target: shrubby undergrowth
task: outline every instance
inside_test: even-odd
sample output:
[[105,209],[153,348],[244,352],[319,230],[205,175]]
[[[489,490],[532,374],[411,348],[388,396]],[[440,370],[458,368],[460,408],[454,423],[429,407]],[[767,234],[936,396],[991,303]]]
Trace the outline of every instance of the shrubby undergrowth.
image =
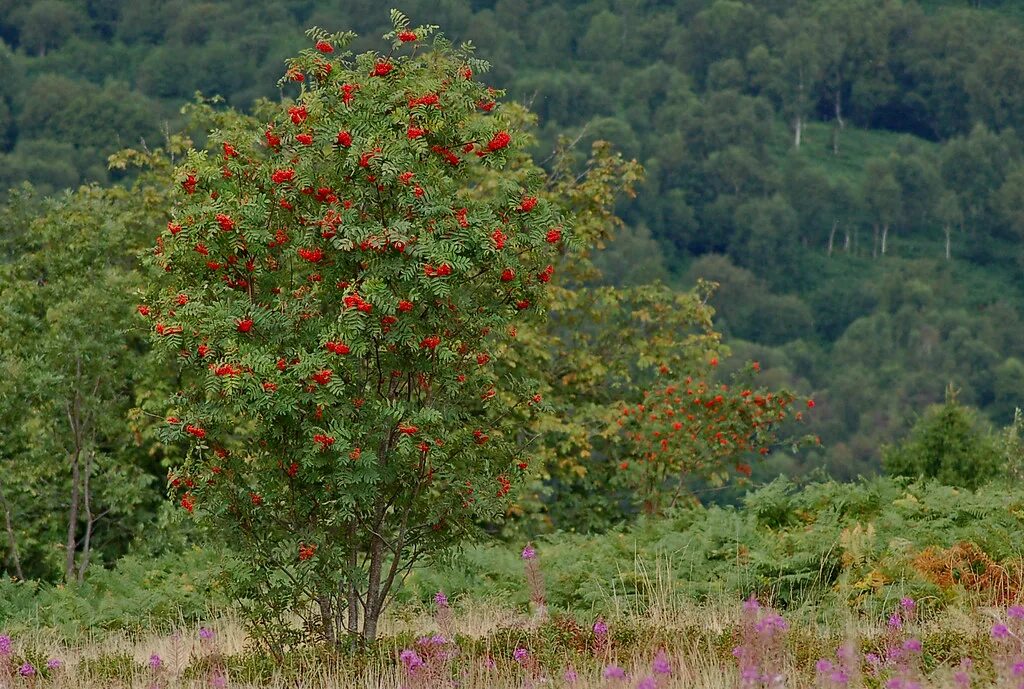
[[[749,493],[740,507],[686,507],[665,518],[642,519],[635,525],[598,536],[559,533],[542,538],[535,546],[549,610],[583,616],[624,611],[674,610],[693,603],[740,599],[753,594],[807,620],[835,620],[850,609],[878,617],[903,595],[913,595],[928,610],[977,603],[1007,603],[1022,596],[1024,580],[1019,535],[1024,529],[1024,499],[1009,488],[985,487],[974,492],[902,479],[873,479],[850,484],[832,482],[814,483],[801,488],[783,479]],[[165,628],[230,609],[216,574],[230,555],[219,548],[189,550],[153,559],[126,556],[114,570],[98,571],[84,587],[68,588],[31,583],[0,583],[0,626],[9,629],[51,627],[70,638],[103,630]],[[532,593],[523,583],[522,548],[509,543],[469,547],[449,565],[430,567],[414,574],[397,594],[403,610],[433,605],[437,591],[444,591],[455,606],[466,607],[497,600],[527,611]]]

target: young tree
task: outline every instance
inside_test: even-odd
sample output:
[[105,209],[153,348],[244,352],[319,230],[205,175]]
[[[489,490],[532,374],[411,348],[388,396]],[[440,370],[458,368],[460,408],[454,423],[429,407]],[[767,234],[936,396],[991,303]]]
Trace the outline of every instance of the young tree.
[[124,189],[104,190],[88,187],[42,203],[37,216],[28,222],[16,208],[26,201],[16,197],[9,213],[0,217],[4,233],[16,241],[0,243],[0,372],[6,380],[0,391],[0,504],[12,570],[16,575],[81,583],[92,562],[121,554],[159,495],[146,489],[155,479],[144,467],[144,454],[134,442],[126,419],[145,350],[127,334],[132,324],[132,293],[140,282],[133,255],[143,246],[138,215],[145,204]]
[[1004,469],[995,436],[982,426],[976,412],[958,402],[956,392],[951,385],[947,390],[944,404],[930,406],[912,429],[908,437],[896,446],[885,448],[883,452],[883,466],[888,473],[893,475],[936,479],[947,485],[975,488],[999,476]]
[[900,214],[902,197],[900,186],[893,174],[889,160],[877,158],[868,161],[866,165],[866,174],[862,182],[861,191],[863,202],[871,218],[873,234],[872,256],[886,256],[889,230]]
[[944,256],[947,261],[951,260],[952,252],[952,235],[954,228],[962,230],[964,218],[959,199],[955,192],[947,191],[942,193],[937,204],[935,215],[942,225],[945,244]]
[[[220,532],[245,556],[230,576],[257,632],[274,648],[305,636],[338,643],[346,632],[371,641],[395,585],[420,561],[444,554],[475,533],[477,520],[500,516],[525,458],[520,439],[508,423],[510,411],[538,403],[534,385],[518,374],[499,379],[494,362],[519,323],[543,311],[551,261],[571,238],[566,218],[537,194],[543,176],[479,175],[481,169],[500,171],[521,140],[492,91],[476,78],[488,65],[439,36],[423,49],[435,26],[412,27],[395,11],[388,54],[341,52],[354,35],[309,31],[315,46],[290,61],[286,78],[302,87],[296,102],[261,107],[264,123],[230,114],[219,115],[205,151],[192,151],[176,173],[181,191],[151,259],[157,270],[143,308],[158,348],[179,355],[185,383],[171,401],[165,438],[191,442],[187,460],[175,472],[171,483],[181,507]],[[305,635],[289,623],[296,615],[305,621]]]

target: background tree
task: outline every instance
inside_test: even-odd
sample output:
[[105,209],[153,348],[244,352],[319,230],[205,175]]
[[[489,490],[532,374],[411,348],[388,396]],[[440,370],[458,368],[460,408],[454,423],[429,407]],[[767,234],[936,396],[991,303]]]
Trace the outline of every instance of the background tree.
[[144,347],[124,334],[133,316],[132,292],[139,283],[132,254],[143,235],[127,191],[86,188],[47,202],[15,244],[8,244],[9,262],[0,262],[0,366],[7,375],[6,389],[0,397],[0,415],[6,420],[0,444],[0,463],[4,465],[3,508],[15,574],[81,582],[92,563],[124,554],[126,547],[155,508],[159,497],[147,489],[160,469],[146,462],[124,419],[134,400],[133,388],[143,374]]
[[886,450],[883,456],[883,462],[887,472],[896,476],[922,477],[936,479],[946,485],[975,488],[996,477],[1002,469],[1000,453],[991,434],[981,428],[976,413],[957,402],[955,390],[948,388],[944,404],[931,407],[914,426],[909,437],[899,444]]

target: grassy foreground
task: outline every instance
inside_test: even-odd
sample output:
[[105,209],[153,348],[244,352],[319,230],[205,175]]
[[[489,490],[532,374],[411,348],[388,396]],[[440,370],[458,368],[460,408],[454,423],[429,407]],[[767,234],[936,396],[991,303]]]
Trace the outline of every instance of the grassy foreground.
[[[170,633],[110,633],[69,647],[55,634],[41,629],[13,639],[6,657],[0,636],[0,679],[0,686],[97,689],[101,687],[461,687],[467,689],[544,686],[669,688],[680,687],[825,687],[884,686],[894,689],[921,687],[1018,686],[1024,677],[1019,633],[1024,629],[1024,608],[948,608],[933,614],[908,598],[887,621],[850,618],[832,625],[780,617],[766,608],[729,604],[687,605],[628,612],[582,623],[566,615],[539,616],[479,602],[388,618],[380,643],[364,654],[297,651],[278,662],[252,649],[238,621],[225,615],[200,628],[183,628]],[[27,662],[36,672],[22,676]]]
[[[247,637],[217,573],[232,556],[211,545],[155,557],[138,554],[96,571],[82,587],[0,580],[0,688],[201,687],[458,687],[462,689],[548,687],[667,689],[673,687],[790,687],[920,689],[927,687],[1024,687],[1024,565],[1019,534],[1024,533],[1024,502],[1009,487],[963,491],[928,483],[875,479],[852,484],[822,483],[800,487],[777,481],[747,495],[739,507],[690,507],[673,515],[603,534],[554,534],[526,547],[509,543],[474,546],[450,563],[417,571],[400,591],[385,620],[378,643],[365,650],[301,647],[275,659]],[[751,593],[782,611],[749,602]]]

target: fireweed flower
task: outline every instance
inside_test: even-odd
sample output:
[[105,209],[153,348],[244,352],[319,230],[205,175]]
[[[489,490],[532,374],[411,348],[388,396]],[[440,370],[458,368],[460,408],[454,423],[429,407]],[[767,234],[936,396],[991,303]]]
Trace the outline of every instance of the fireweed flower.
[[36,670],[34,666],[27,662],[19,668],[19,674],[24,677],[34,677],[36,674]]
[[782,649],[788,624],[781,616],[770,610],[764,610],[753,596],[744,603],[741,630],[741,643],[733,649],[733,654],[737,659],[742,687],[771,687],[784,685],[785,679],[781,666]]
[[671,664],[664,649],[660,649],[655,656],[652,665],[652,669],[656,674],[667,675],[671,674]]
[[522,647],[517,647],[513,653],[513,659],[517,662],[521,664],[525,663],[529,656],[529,651]]
[[162,658],[158,654],[154,653],[150,657],[148,662],[149,666],[152,670],[158,670],[162,667],[163,663]]
[[405,649],[400,653],[399,658],[408,673],[412,673],[424,664],[422,659],[413,649]]
[[536,555],[536,551],[531,545],[527,545],[523,550],[521,556],[523,560],[531,560],[535,559]]
[[215,635],[213,631],[205,627],[201,627],[199,631],[199,635],[200,639],[204,640],[208,640],[212,639]]
[[444,608],[448,607],[449,603],[447,596],[441,591],[438,591],[435,595],[434,600],[436,605],[440,608]]
[[996,623],[991,629],[991,636],[995,639],[1004,639],[1010,637],[1010,632],[1007,626],[1000,623]]
[[969,658],[963,658],[953,675],[953,681],[959,689],[968,689],[971,684],[971,670],[973,666],[973,661]]
[[596,636],[601,637],[605,636],[608,632],[608,627],[602,618],[598,618],[598,620],[594,623],[593,627],[593,631]]
[[52,670],[57,670],[63,666],[63,661],[59,659],[55,658],[50,658],[46,664],[47,669]]
[[0,657],[5,657],[11,655],[12,651],[12,640],[9,635],[3,634],[5,635],[0,635]]
[[605,679],[626,679],[626,673],[622,668],[615,665],[609,665],[603,670],[602,675]]

